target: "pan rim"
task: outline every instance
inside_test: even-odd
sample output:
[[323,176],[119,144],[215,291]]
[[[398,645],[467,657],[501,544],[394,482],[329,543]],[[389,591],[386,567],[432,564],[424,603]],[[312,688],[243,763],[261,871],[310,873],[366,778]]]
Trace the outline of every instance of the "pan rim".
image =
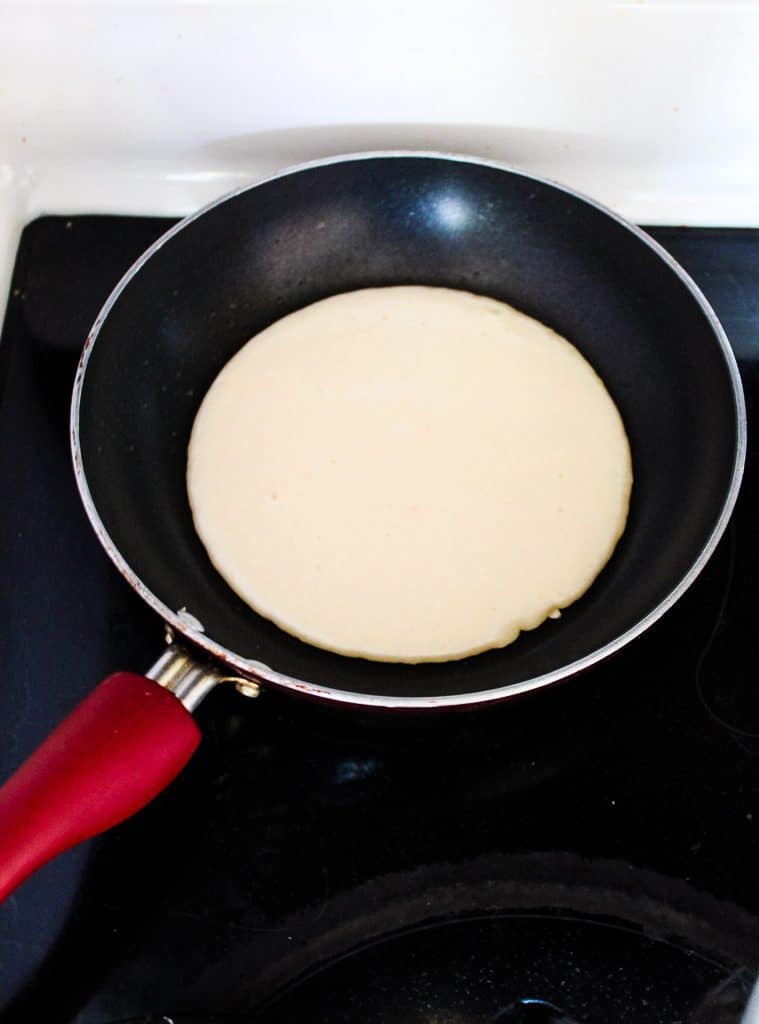
[[[588,669],[624,647],[660,619],[690,587],[709,560],[725,530],[736,503],[744,471],[747,445],[747,424],[745,399],[737,360],[722,325],[702,291],[680,264],[645,231],[598,201],[566,185],[499,161],[443,151],[398,149],[340,154],[292,165],[253,183],[249,183],[221,196],[181,219],[159,238],[131,265],[108,296],[87,336],[76,371],[71,403],[70,428],[72,460],[79,494],[91,525],[106,554],[129,584],[172,630],[209,655],[242,675],[259,682],[333,702],[373,708],[410,709],[448,708],[495,702],[556,683]],[[554,188],[600,211],[638,238],[674,272],[701,308],[714,333],[727,368],[734,402],[736,438],[732,474],[719,515],[697,558],[669,593],[652,609],[625,632],[589,654],[559,668],[524,681],[481,691],[430,696],[393,696],[361,693],[320,685],[279,672],[264,663],[243,657],[209,637],[183,608],[175,612],[153,593],[127,562],[106,529],[95,506],[84,471],[79,430],[81,397],[88,363],[103,324],[126,286],[157,251],[179,232],[216,207],[248,191],[293,174],[335,164],[387,158],[420,159],[466,163],[506,172]]]

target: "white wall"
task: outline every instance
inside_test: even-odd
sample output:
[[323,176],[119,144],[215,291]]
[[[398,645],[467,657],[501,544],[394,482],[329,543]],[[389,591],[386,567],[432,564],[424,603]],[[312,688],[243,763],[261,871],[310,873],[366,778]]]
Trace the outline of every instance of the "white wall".
[[183,213],[244,181],[291,163],[336,152],[380,148],[440,148],[494,157],[571,184],[643,223],[759,225],[759,4],[751,0],[382,0],[46,0],[0,0],[0,267],[11,252],[20,223],[41,212],[118,211]]

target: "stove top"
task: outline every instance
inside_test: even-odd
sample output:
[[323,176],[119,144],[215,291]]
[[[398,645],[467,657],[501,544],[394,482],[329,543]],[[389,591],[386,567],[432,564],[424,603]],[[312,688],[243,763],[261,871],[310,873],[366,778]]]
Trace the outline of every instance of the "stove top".
[[[759,965],[759,707],[756,602],[759,453],[750,438],[746,477],[733,521],[711,562],[682,601],[644,636],[602,665],[556,688],[488,709],[401,715],[323,707],[270,691],[254,701],[220,687],[197,713],[205,738],[197,757],[171,789],[135,819],[48,865],[0,908],[0,1022],[102,1024],[112,1021],[398,1021],[477,1022],[538,1021],[735,1021]],[[118,668],[144,669],[164,643],[162,625],[128,588],[102,552],[79,505],[68,452],[68,405],[76,358],[99,306],[123,270],[170,222],[164,219],[106,217],[40,218],[22,236],[0,351],[0,665],[0,777],[5,777],[100,677]],[[725,326],[741,365],[751,423],[759,388],[759,230],[651,229],[700,284]]]

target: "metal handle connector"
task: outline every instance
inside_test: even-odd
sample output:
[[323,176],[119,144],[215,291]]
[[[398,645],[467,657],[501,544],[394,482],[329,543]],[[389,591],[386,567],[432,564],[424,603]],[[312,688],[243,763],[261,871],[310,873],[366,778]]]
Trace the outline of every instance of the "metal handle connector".
[[167,628],[166,637],[168,646],[162,655],[146,673],[147,677],[173,693],[190,712],[194,711],[216,685],[227,682],[234,684],[237,692],[246,697],[252,698],[260,696],[260,687],[254,680],[239,676],[231,676],[210,662],[198,661],[184,649],[173,642],[173,633]]
[[168,646],[162,655],[147,672],[147,676],[174,694],[189,712],[194,711],[216,685],[226,677],[210,663],[198,662],[180,647],[173,645]]

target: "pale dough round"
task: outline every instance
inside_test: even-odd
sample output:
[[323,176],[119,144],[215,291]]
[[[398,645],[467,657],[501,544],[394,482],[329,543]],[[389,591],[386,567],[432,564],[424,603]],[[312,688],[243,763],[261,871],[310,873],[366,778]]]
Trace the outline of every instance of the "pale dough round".
[[625,525],[632,479],[630,451],[620,415],[601,381],[577,349],[546,326],[495,300],[459,291],[418,285],[361,290],[330,297],[283,318],[252,339],[225,365],[203,401],[193,427],[188,456],[188,491],[196,529],[219,573],[249,605],[287,631],[321,648],[376,660],[417,662],[455,659],[512,642],[522,629],[532,629],[583,594],[607,561]]

